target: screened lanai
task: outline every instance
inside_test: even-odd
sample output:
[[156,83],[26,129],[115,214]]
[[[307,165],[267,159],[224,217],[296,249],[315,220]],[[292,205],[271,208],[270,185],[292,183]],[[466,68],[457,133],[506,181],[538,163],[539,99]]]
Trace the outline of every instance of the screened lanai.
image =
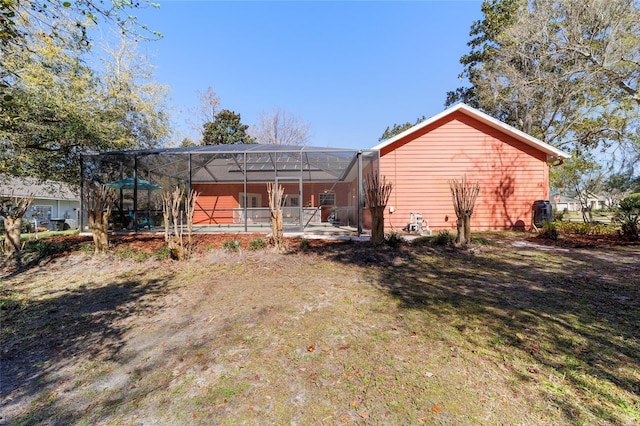
[[364,208],[363,175],[378,172],[379,152],[305,146],[299,147],[275,145],[237,144],[193,147],[108,152],[83,156],[82,177],[84,187],[87,182],[96,182],[116,188],[118,195],[113,211],[113,229],[154,229],[162,226],[162,193],[180,186],[186,190],[193,189],[199,194],[194,215],[194,225],[201,230],[267,231],[270,225],[267,191],[267,182],[281,185],[285,191],[283,214],[285,231],[318,231],[335,228],[361,233],[368,225],[367,213]]

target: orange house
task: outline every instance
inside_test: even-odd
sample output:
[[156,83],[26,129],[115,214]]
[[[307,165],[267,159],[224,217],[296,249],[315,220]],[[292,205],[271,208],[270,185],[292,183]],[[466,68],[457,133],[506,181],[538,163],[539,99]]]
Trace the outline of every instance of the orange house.
[[412,213],[420,213],[431,230],[448,230],[456,228],[456,218],[449,184],[450,180],[466,175],[468,182],[479,182],[480,190],[471,221],[473,229],[482,230],[529,229],[532,225],[532,206],[535,200],[547,200],[549,196],[549,167],[562,163],[569,155],[492,117],[464,104],[460,103],[372,148],[380,151],[380,174],[393,182],[394,186],[385,213],[385,228],[399,230],[406,226]]

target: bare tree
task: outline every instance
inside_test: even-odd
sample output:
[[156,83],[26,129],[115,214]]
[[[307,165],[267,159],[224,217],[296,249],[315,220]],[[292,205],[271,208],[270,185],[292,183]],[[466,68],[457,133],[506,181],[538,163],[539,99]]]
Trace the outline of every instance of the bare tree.
[[[189,125],[196,134],[201,135],[203,126],[207,123],[214,122],[218,113],[218,108],[220,105],[220,98],[212,87],[208,86],[206,90],[202,92],[197,92],[200,103],[198,107],[191,111],[193,119],[188,120]],[[202,141],[198,141],[199,144]]]
[[479,183],[472,183],[468,182],[465,174],[460,180],[454,179],[450,180],[449,183],[452,195],[454,207],[457,218],[457,230],[456,243],[465,246],[471,241],[471,218],[473,214],[475,204],[480,188]]
[[192,189],[187,195],[185,202],[185,209],[187,225],[188,247],[191,248],[192,243],[193,223],[193,219],[199,193]]
[[108,225],[109,219],[113,205],[117,197],[116,191],[103,185],[89,185],[85,194],[85,200],[86,209],[88,213],[89,225],[92,234],[94,245],[94,253],[97,254],[107,252],[109,247],[108,238]]
[[185,258],[185,253],[183,241],[182,220],[180,207],[184,193],[182,188],[176,186],[173,191],[167,191],[162,194],[163,206],[163,216],[165,227],[165,239],[168,244],[172,258],[176,260],[181,260]]
[[32,204],[34,198],[33,194],[23,197],[17,197],[12,190],[8,196],[0,199],[0,216],[4,217],[4,221],[5,235],[3,251],[6,256],[18,256],[20,252],[21,248],[20,240],[22,224],[22,218]]
[[[163,216],[165,231],[165,241],[167,242],[172,258],[178,260],[182,260],[190,253],[192,240],[193,224],[193,216],[199,195],[196,191],[192,190],[185,196],[185,192],[182,188],[177,186],[173,191],[167,191],[162,194]],[[186,219],[187,233],[188,241],[185,249],[183,226],[183,212]]]
[[271,183],[267,183],[267,192],[269,199],[269,206],[271,218],[272,234],[272,241],[275,252],[284,252],[286,248],[283,233],[283,220],[282,207],[286,197],[284,194],[284,187]]
[[378,173],[371,173],[364,179],[365,200],[371,212],[372,220],[371,241],[373,245],[378,245],[384,243],[384,212],[390,195],[393,188],[392,182],[387,182],[384,176],[380,179]]
[[263,144],[302,146],[307,144],[310,138],[310,125],[297,117],[279,108],[274,108],[270,113],[261,113],[258,119],[258,124],[251,129],[250,134],[258,143]]

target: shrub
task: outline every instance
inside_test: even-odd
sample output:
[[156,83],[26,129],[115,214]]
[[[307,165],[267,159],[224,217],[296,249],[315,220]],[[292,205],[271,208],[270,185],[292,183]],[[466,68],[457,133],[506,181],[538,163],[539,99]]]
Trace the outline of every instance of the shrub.
[[38,253],[40,256],[45,257],[65,252],[68,248],[68,245],[64,243],[59,243],[43,240],[30,240],[32,241],[27,241],[24,247],[24,251],[27,253]]
[[386,235],[385,234],[384,243],[390,247],[395,248],[402,246],[405,242],[404,238],[399,234],[394,232],[393,232]]
[[614,216],[614,220],[621,225],[620,234],[623,238],[630,240],[636,240],[640,239],[640,193],[635,193],[621,200],[618,208]]
[[147,253],[130,247],[121,247],[116,250],[116,254],[119,258],[124,259],[132,260],[138,262],[142,262],[148,259],[151,256]]
[[421,236],[411,240],[410,245],[411,243],[412,246],[419,247],[432,244],[433,237],[429,236]]
[[559,232],[566,234],[589,235],[605,235],[613,232],[613,229],[609,226],[607,224],[595,222],[588,223],[578,222],[554,222],[555,226]]
[[259,238],[257,239],[252,239],[250,242],[250,249],[252,250],[256,250],[263,249],[267,247],[267,242],[265,239]]
[[94,253],[94,248],[93,244],[84,244],[80,246],[80,251],[85,254],[90,255]]
[[432,244],[436,246],[453,246],[455,242],[455,235],[452,234],[447,231],[440,231],[432,240]]
[[171,250],[168,245],[166,245],[161,247],[154,251],[153,255],[156,260],[165,260],[170,258],[171,256]]
[[225,251],[230,252],[235,252],[239,251],[241,243],[237,240],[228,240],[223,242],[223,247]]
[[559,233],[557,228],[554,222],[545,221],[541,230],[537,237],[550,240],[557,240]]
[[300,241],[299,248],[304,251],[310,249],[310,242],[308,239],[302,238]]

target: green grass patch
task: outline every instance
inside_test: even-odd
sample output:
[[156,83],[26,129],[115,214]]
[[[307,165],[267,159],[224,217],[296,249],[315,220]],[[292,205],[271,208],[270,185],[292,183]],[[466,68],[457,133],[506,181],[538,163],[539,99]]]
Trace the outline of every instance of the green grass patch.
[[130,260],[136,262],[144,262],[152,256],[149,253],[129,247],[118,247],[115,253],[118,258],[125,260]]

